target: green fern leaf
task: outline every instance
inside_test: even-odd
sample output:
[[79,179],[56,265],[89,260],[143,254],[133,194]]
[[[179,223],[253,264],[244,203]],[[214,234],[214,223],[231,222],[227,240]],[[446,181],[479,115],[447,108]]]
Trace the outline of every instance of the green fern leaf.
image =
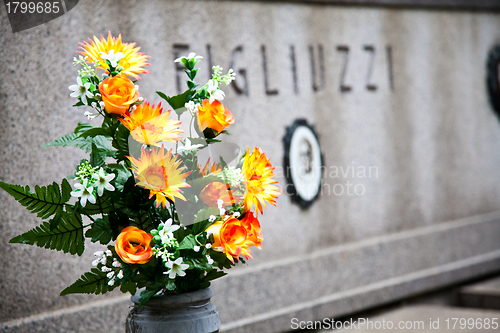
[[71,187],[67,180],[63,179],[61,187],[63,192],[55,181],[52,185],[41,187],[37,185],[35,188],[35,192],[31,192],[29,186],[24,187],[17,185],[13,185],[2,182],[0,182],[0,187],[15,198],[22,205],[42,219],[46,219],[55,214],[60,214],[66,202],[68,202],[71,197]]
[[61,215],[61,220],[53,230],[50,229],[50,222],[45,222],[41,225],[29,231],[10,240],[9,243],[19,243],[32,245],[36,245],[43,248],[61,251],[68,253],[82,255],[84,251],[85,240],[83,232],[84,227],[83,226],[81,216],[74,214],[68,214],[67,212],[63,211]]
[[70,286],[64,289],[60,294],[62,296],[70,294],[80,293],[89,294],[104,294],[108,291],[115,288],[108,286],[107,281],[106,273],[102,272],[96,268],[92,268],[91,272],[87,272],[82,275],[83,276]]
[[80,137],[80,134],[86,131],[95,127],[93,125],[86,123],[79,123],[74,132],[66,135],[60,138],[50,142],[41,147],[60,146],[74,146],[83,150],[84,150],[89,154],[91,150],[92,138],[84,138]]

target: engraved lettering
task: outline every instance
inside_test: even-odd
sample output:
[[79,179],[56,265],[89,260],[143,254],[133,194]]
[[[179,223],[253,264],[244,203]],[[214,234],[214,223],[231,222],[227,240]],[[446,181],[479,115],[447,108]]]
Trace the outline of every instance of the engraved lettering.
[[343,59],[344,59],[341,72],[340,87],[340,91],[343,92],[347,92],[351,91],[352,87],[345,84],[345,80],[347,73],[349,54],[349,46],[345,45],[340,45],[338,46],[337,47],[337,51],[344,53],[344,55]]
[[[310,61],[311,67],[312,88],[315,92],[319,91],[323,89],[325,84],[325,70],[324,59],[323,48],[321,44],[317,46],[318,52],[319,74],[317,74],[317,69],[314,52],[314,46],[309,46]],[[319,76],[319,83],[318,81],[318,77]]]
[[273,89],[269,88],[269,84],[268,69],[266,54],[266,49],[265,45],[261,45],[262,63],[264,77],[264,81],[265,91],[266,95],[277,95],[278,93],[278,89]]
[[297,72],[296,62],[295,49],[294,45],[290,45],[290,52],[291,68],[293,80],[294,93],[297,94],[299,93],[298,83]]
[[376,91],[378,87],[375,84],[371,83],[371,77],[372,75],[375,56],[375,47],[372,45],[364,45],[364,50],[370,53],[369,63],[368,66],[366,80],[366,89],[370,91]]
[[[248,91],[248,82],[246,69],[242,68],[240,68],[237,72],[236,80],[232,82],[231,86],[232,86],[236,93],[240,95],[244,95],[248,96],[249,92]],[[233,51],[231,55],[230,69],[231,68],[236,71],[235,69],[236,55],[243,52],[243,46],[239,44]],[[240,86],[241,82],[243,82],[243,86]]]

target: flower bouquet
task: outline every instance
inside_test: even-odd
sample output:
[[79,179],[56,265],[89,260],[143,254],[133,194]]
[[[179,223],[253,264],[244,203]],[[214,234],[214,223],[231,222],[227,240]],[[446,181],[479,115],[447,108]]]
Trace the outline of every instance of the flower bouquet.
[[74,58],[74,65],[80,66],[76,84],[70,86],[71,96],[79,100],[74,106],[86,108],[85,115],[94,121],[102,119],[102,124],[80,123],[72,132],[44,146],[74,146],[87,151],[89,158],[80,162],[74,174],[58,183],[31,188],[0,182],[0,186],[30,211],[45,221],[39,226],[12,239],[10,243],[23,243],[79,255],[84,252],[85,238],[103,245],[103,249],[96,252],[92,268],[74,283],[62,291],[61,295],[76,293],[103,294],[116,288],[134,294],[141,287],[140,307],[156,294],[178,294],[207,288],[212,280],[226,275],[224,270],[251,258],[251,247],[261,248],[263,239],[258,218],[268,202],[273,205],[280,192],[273,177],[274,169],[269,160],[258,147],[240,153],[236,145],[222,142],[221,137],[230,133],[226,130],[234,121],[233,115],[221,102],[225,96],[219,85],[231,83],[235,76],[232,70],[223,75],[221,67],[215,66],[210,80],[204,86],[195,82],[198,71],[197,64],[202,57],[193,53],[175,60],[182,65],[187,76],[187,90],[181,94],[170,97],[157,90],[158,95],[168,103],[172,110],[165,110],[161,103],[155,105],[141,97],[137,83],[141,74],[147,74],[148,59],[134,43],[125,43],[109,34],[108,38],[100,37],[80,44],[79,58]]

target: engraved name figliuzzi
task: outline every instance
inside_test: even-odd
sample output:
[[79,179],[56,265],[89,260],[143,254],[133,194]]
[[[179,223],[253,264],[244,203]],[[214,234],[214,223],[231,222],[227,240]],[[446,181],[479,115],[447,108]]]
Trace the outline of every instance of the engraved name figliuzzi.
[[[394,48],[389,44],[378,45],[374,43],[355,44],[311,43],[301,49],[292,43],[283,47],[263,45],[248,45],[240,44],[223,51],[209,43],[204,45],[174,43],[172,47],[172,59],[175,59],[193,50],[202,50],[207,64],[202,70],[212,72],[213,58],[217,57],[219,63],[226,63],[228,68],[234,69],[237,79],[230,85],[237,95],[249,96],[263,93],[268,96],[276,96],[286,92],[298,95],[304,93],[338,92],[342,94],[353,93],[391,93],[395,90],[394,65]],[[176,63],[175,85],[178,93],[182,93],[184,84],[182,76],[184,70],[180,64]]]

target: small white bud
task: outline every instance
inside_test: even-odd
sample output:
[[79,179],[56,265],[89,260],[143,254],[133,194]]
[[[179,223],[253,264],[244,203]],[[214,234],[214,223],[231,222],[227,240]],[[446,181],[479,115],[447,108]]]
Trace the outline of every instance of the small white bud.
[[123,271],[121,269],[117,275],[117,278],[120,279],[122,279],[124,274],[123,275]]
[[94,254],[94,256],[98,256],[99,257],[103,256],[104,252],[102,251],[96,251]]
[[106,277],[110,279],[114,276],[115,272],[113,271],[109,272],[106,276],[108,276]]
[[200,246],[194,246],[193,250],[196,252],[199,252],[200,250]]
[[111,272],[112,270],[112,269],[106,266],[103,266],[101,269],[101,271],[106,273],[107,272]]
[[110,250],[106,250],[106,255],[108,256],[112,256],[112,252]]
[[210,243],[208,243],[205,245],[206,249],[210,249],[212,246],[212,244]]
[[113,280],[115,279],[113,279],[109,281],[108,284],[109,286],[113,286],[115,281]]

